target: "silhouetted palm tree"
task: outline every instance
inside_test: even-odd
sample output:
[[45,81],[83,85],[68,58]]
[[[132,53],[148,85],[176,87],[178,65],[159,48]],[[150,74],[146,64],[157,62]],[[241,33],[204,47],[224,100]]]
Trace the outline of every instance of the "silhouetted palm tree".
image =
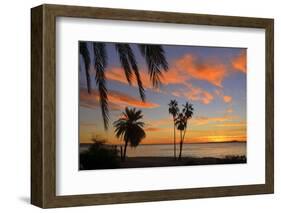
[[187,121],[192,117],[194,109],[191,103],[186,102],[186,104],[182,106],[184,107],[182,111],[182,113],[180,113],[176,119],[176,121],[177,129],[180,130],[180,139],[181,137],[180,144],[180,148],[179,159],[181,159],[182,155],[182,148],[186,132],[187,128]]
[[[93,50],[94,60],[94,65],[96,72],[95,80],[99,91],[100,103],[105,130],[108,128],[109,113],[108,106],[108,102],[105,71],[107,64],[107,56],[106,47],[105,43],[99,42],[92,42],[91,47]],[[142,55],[145,59],[148,67],[148,70],[153,87],[157,88],[161,85],[162,70],[167,71],[168,69],[168,64],[165,57],[165,53],[161,45],[153,45],[139,44],[139,48]],[[115,47],[118,54],[120,62],[125,74],[127,81],[131,85],[132,76],[134,75],[137,81],[140,96],[143,102],[145,99],[145,93],[136,60],[132,49],[129,44],[117,43],[116,42]],[[89,45],[87,45],[87,42],[80,42],[79,51],[84,61],[86,74],[87,83],[87,87],[89,94],[91,91],[91,84],[90,67],[91,61],[89,49]]]
[[173,117],[174,131],[174,158],[176,158],[176,118],[179,112],[178,104],[176,100],[171,100],[169,104],[168,103],[169,109],[169,115],[170,113]]
[[125,142],[125,146],[123,156],[120,157],[124,160],[125,160],[127,148],[127,145],[130,144],[130,146],[134,147],[138,146],[140,142],[144,139],[146,135],[144,129],[143,130],[144,124],[145,123],[139,120],[143,118],[142,111],[135,108],[130,109],[126,107],[124,112],[122,113],[122,117],[117,120],[113,124],[115,128],[115,134],[117,138],[121,139]]

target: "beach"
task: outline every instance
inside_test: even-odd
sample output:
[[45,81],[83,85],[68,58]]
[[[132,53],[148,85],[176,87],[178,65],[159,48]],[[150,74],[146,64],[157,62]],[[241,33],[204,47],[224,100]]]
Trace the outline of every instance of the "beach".
[[128,157],[125,161],[120,163],[120,168],[138,168],[153,167],[157,167],[178,166],[185,166],[200,165],[204,165],[225,164],[229,164],[246,163],[246,157],[244,156],[229,156],[225,158],[221,158],[207,157],[201,158],[185,157],[180,160],[177,160],[172,157]]

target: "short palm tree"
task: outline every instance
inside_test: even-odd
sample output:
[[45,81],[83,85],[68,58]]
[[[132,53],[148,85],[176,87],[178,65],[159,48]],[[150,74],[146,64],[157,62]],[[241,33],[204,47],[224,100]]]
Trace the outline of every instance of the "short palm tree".
[[126,156],[126,153],[128,144],[133,147],[137,147],[141,141],[145,138],[146,134],[143,128],[144,126],[144,122],[140,121],[143,118],[142,111],[135,108],[130,109],[126,107],[124,112],[123,112],[121,117],[113,123],[113,124],[115,128],[115,133],[116,137],[124,141],[125,143],[124,151],[123,156],[121,156],[122,160],[125,160]]
[[191,103],[186,102],[186,104],[182,106],[184,107],[182,111],[182,113],[180,113],[176,119],[175,125],[176,124],[178,130],[180,130],[180,148],[179,159],[181,159],[182,155],[182,148],[184,140],[186,134],[187,126],[187,122],[191,117],[192,119],[194,109]]
[[178,104],[176,100],[171,100],[169,104],[168,103],[169,109],[169,114],[171,114],[173,118],[174,132],[174,158],[176,158],[176,118],[179,112]]
[[[100,99],[100,103],[105,130],[108,128],[109,113],[108,106],[108,102],[105,71],[107,66],[107,57],[106,44],[101,42],[94,42],[90,43],[84,42],[80,42],[79,51],[84,61],[87,84],[88,93],[92,92],[91,91],[91,84],[90,67],[91,61],[89,48],[91,48],[93,53],[94,57],[93,61],[96,72],[95,79],[99,92]],[[164,50],[161,45],[152,45],[140,44],[138,46],[143,57],[144,57],[147,64],[148,70],[153,87],[156,88],[161,85],[162,70],[167,71],[168,69],[168,64],[166,60]],[[129,44],[117,43],[116,42],[115,47],[119,57],[119,60],[124,71],[127,81],[131,86],[133,74],[137,81],[140,96],[143,102],[145,99],[145,93],[142,82],[137,63],[135,56],[131,47]]]

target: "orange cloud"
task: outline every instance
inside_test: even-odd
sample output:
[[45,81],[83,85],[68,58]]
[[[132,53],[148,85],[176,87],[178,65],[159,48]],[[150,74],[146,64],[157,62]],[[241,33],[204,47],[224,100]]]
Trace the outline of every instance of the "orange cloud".
[[[218,87],[222,87],[222,80],[227,76],[227,71],[225,65],[214,60],[207,60],[201,61],[197,58],[190,54],[188,54],[178,59],[173,63],[172,62],[169,69],[167,72],[163,72],[162,81],[163,85],[174,84],[185,84],[189,81],[193,79],[206,81]],[[123,69],[119,67],[115,67],[110,69],[105,72],[107,79],[119,82],[124,84],[128,84]],[[149,74],[148,74],[147,70],[140,70],[141,79],[143,84],[144,88],[153,89],[152,86]],[[136,88],[137,84],[136,80],[133,75],[132,84]],[[205,93],[206,98],[211,98],[211,94]],[[206,104],[209,101],[205,101]]]
[[230,96],[223,96],[223,99],[225,103],[230,103],[232,101],[232,97]]
[[[158,104],[150,102],[144,102],[124,93],[113,90],[108,90],[108,96],[109,108],[112,110],[120,110],[127,106],[135,107],[140,108],[155,108],[159,106]],[[86,89],[80,89],[80,106],[86,107],[87,108],[91,108],[95,109],[95,108],[99,107],[99,95],[97,90],[93,90],[89,95]]]
[[92,93],[90,94],[86,93],[88,92],[84,90],[80,90],[79,98],[80,102],[80,106],[82,106],[86,108],[91,108],[93,109],[98,108],[99,104],[97,100],[98,99],[98,95],[96,91],[92,91]]
[[[170,68],[167,72],[163,72],[162,81],[163,85],[172,84],[182,84],[186,82],[189,78],[189,77],[185,72],[181,71],[178,70],[174,68]],[[106,71],[106,77],[109,81],[110,80],[116,81],[124,84],[128,84],[123,69],[118,67],[119,68],[113,68]],[[145,88],[153,89],[149,74],[148,74],[147,70],[140,70],[141,79],[144,87]],[[132,85],[135,87],[138,85],[134,76],[131,77],[133,77],[132,81]]]
[[109,90],[109,94],[108,96],[109,102],[111,102],[118,105],[123,106],[128,106],[140,108],[154,108],[159,107],[159,105],[155,103],[149,102],[144,102],[135,98],[124,93],[111,90]]
[[198,80],[203,80],[208,82],[218,87],[222,87],[222,82],[224,78],[225,78],[227,74],[225,65],[217,61],[211,60],[201,61],[194,56],[190,54],[187,54],[175,62],[175,66],[180,70],[183,70],[191,77]]
[[215,126],[222,127],[238,127],[245,128],[246,126],[246,122],[239,121],[241,122],[227,122],[219,124],[218,124]]
[[164,129],[153,127],[148,127],[150,128],[146,128],[145,131],[150,132],[156,132]]
[[224,95],[222,90],[215,90],[215,94],[222,98],[225,103],[231,103],[232,101],[232,96]]
[[[81,106],[86,108],[95,109],[100,107],[99,100],[99,94],[97,90],[92,90],[90,94],[88,93],[86,89],[80,89],[79,99],[80,103],[80,107]],[[121,110],[122,108],[116,104],[112,102],[109,102],[109,109],[112,110]]]
[[198,101],[204,104],[209,104],[214,98],[212,94],[205,90],[199,87],[195,87],[191,84],[189,83],[185,83],[186,89],[182,90],[179,90],[172,92],[173,95],[177,97],[185,97],[190,100],[197,101]]
[[172,118],[168,117],[166,118],[152,120],[148,120],[147,122],[147,126],[151,127],[155,127],[159,128],[161,125],[161,127],[166,126],[170,126],[174,123],[173,122]]
[[[174,84],[184,84],[189,81],[193,79],[205,81],[209,82],[209,83],[218,87],[222,87],[222,83],[225,77],[228,75],[227,66],[223,63],[216,59],[208,58],[210,59],[202,60],[191,54],[187,54],[182,57],[176,60],[170,64],[170,68],[167,72],[163,72],[162,81],[163,85]],[[105,72],[107,79],[119,82],[124,84],[128,84],[123,69],[120,67],[116,67],[110,69]],[[246,72],[246,51],[242,51],[240,55],[232,59],[231,64],[235,69],[242,72]],[[140,72],[141,77],[144,88],[153,89],[151,84],[150,77],[146,69],[142,69]],[[137,85],[136,80],[133,74],[132,79],[132,85],[136,87]]]
[[218,117],[206,117],[202,116],[198,117],[195,117],[189,121],[194,125],[199,125],[197,126],[204,125],[211,123],[223,122],[227,121],[231,121],[237,118],[234,116],[224,115],[226,116]]
[[247,64],[246,59],[246,50],[245,50],[241,52],[238,56],[233,59],[231,63],[234,69],[236,69],[236,70],[241,72],[246,73],[246,62]]

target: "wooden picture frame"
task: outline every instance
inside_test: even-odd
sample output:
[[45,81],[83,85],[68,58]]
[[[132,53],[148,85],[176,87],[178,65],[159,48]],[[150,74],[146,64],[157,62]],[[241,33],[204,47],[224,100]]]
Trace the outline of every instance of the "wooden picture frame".
[[[256,18],[225,16],[192,14],[146,11],[73,6],[55,5],[42,5],[31,9],[31,113],[31,196],[31,204],[44,208],[107,204],[158,201],[198,198],[261,194],[273,193],[274,189],[274,24],[273,19]],[[200,188],[131,192],[60,196],[56,196],[56,84],[56,39],[56,17],[88,18],[118,20],[185,24],[238,27],[257,28],[265,29],[266,41],[266,111],[266,152],[265,184]]]

